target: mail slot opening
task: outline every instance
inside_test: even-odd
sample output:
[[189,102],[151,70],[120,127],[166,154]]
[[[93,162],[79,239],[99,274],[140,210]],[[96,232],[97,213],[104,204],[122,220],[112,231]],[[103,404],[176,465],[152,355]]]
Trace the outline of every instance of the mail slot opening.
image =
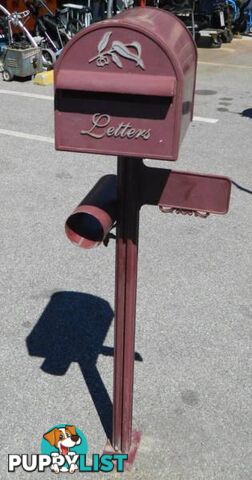
[[122,94],[99,92],[89,92],[72,90],[58,89],[57,88],[55,96],[55,108],[60,112],[92,115],[98,112],[101,114],[106,114],[115,117],[138,118],[160,120],[165,119],[174,97],[166,96],[150,96],[142,95]]

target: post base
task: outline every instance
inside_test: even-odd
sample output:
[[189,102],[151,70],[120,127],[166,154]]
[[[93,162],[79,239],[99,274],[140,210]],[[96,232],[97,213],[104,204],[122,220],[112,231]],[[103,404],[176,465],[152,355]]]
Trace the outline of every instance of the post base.
[[[141,437],[141,432],[137,431],[133,431],[132,434],[131,446],[129,451],[128,454],[128,458],[124,463],[125,470],[128,471],[132,468],[137,452],[138,447],[140,443]],[[107,442],[104,450],[104,454],[108,454],[123,453],[119,451],[114,449],[111,444],[110,440],[107,440]]]

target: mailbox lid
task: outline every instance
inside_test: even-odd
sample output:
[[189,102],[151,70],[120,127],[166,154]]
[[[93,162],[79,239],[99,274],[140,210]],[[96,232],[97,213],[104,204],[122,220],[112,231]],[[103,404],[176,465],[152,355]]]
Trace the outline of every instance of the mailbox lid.
[[138,30],[140,24],[142,31],[144,30],[147,35],[151,35],[153,39],[160,43],[173,63],[173,65],[176,70],[181,69],[184,74],[189,70],[192,69],[196,72],[197,56],[197,48],[192,36],[184,24],[180,19],[170,12],[151,7],[129,9],[119,14],[115,19],[116,22],[126,21],[125,22]]
[[[174,15],[166,11],[150,7],[138,8],[126,10],[115,17],[97,23],[79,32],[67,45],[55,65],[55,75],[57,84],[57,77],[61,70],[75,72],[88,71],[98,73],[108,72],[117,74],[124,72],[142,75],[175,75],[176,79],[182,73],[186,73],[192,68],[195,72],[197,59],[197,49],[191,35],[183,23]],[[116,42],[116,57],[107,53]],[[130,48],[133,58],[127,57],[127,52],[123,51],[123,47]],[[170,63],[172,67],[168,68]]]

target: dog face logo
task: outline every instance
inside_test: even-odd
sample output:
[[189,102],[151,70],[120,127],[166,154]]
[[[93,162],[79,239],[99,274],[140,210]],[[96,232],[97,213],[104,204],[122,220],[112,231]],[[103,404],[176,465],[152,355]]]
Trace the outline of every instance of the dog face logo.
[[[78,433],[76,431],[76,427],[72,425],[66,425],[63,427],[56,427],[44,434],[43,437],[51,446],[58,450],[58,454],[55,450],[51,453],[52,461],[51,470],[56,473],[69,471],[70,473],[74,473],[78,469],[78,465],[75,462],[76,452],[69,450],[81,444],[82,440]],[[62,467],[62,456],[66,458],[66,463]]]
[[65,428],[55,428],[42,436],[54,447],[58,448],[60,454],[65,455],[69,453],[70,448],[80,444],[81,440],[79,436],[76,432],[75,426],[69,426],[67,424]]

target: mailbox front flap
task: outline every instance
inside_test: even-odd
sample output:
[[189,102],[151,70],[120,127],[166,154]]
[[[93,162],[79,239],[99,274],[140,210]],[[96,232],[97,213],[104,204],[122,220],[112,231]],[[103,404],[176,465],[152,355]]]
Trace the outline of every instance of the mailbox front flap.
[[[121,14],[112,19],[97,23],[79,33],[68,43],[56,65],[55,72],[56,148],[63,150],[176,160],[180,138],[181,120],[184,114],[182,104],[185,75],[193,77],[195,70],[195,49],[193,41],[185,26],[174,16],[166,12],[151,8],[136,8]],[[193,100],[192,81],[189,90],[187,115],[192,110]]]
[[164,96],[174,97],[176,90],[176,78],[173,76],[144,75],[144,83],[142,75],[134,74],[134,81],[131,82],[127,73],[116,74],[108,72],[102,72],[102,75],[98,74],[95,77],[93,72],[81,71],[73,71],[61,69],[58,74],[57,81],[57,88],[65,90],[74,90],[92,92],[116,93],[136,95],[145,95]]

